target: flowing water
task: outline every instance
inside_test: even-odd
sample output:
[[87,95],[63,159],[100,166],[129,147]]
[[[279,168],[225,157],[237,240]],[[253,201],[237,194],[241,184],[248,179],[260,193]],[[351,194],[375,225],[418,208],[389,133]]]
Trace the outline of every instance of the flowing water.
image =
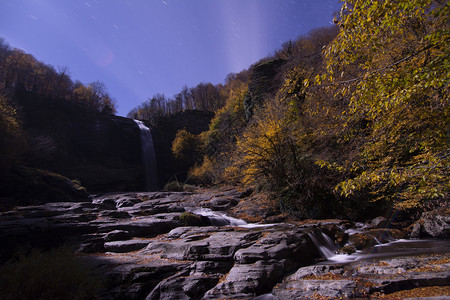
[[150,128],[146,126],[143,122],[138,120],[134,120],[138,126],[140,131],[142,157],[145,173],[145,186],[147,191],[153,191],[158,188],[157,184],[156,165],[156,158],[153,141],[152,134]]
[[437,254],[450,252],[450,242],[447,240],[423,239],[401,239],[382,244],[380,243],[366,249],[357,251],[352,254],[340,254],[336,253],[339,247],[334,242],[331,238],[319,229],[318,229],[308,234],[321,253],[322,257],[327,260],[320,264],[349,263],[361,260],[384,258],[399,256],[405,256],[427,254]]
[[228,216],[226,214],[206,208],[201,208],[199,209],[194,209],[190,211],[195,214],[207,217],[211,222],[212,226],[230,226],[248,228],[273,227],[280,224],[264,224],[248,223],[241,219],[236,218]]

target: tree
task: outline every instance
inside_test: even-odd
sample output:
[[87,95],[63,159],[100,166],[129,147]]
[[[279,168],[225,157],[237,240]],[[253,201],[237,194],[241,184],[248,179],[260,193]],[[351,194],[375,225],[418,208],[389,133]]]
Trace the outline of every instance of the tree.
[[199,136],[193,134],[189,132],[185,129],[180,129],[176,134],[176,136],[172,144],[172,151],[175,157],[183,162],[188,165],[192,166],[196,161],[200,154],[202,146],[201,140],[200,140]]
[[6,97],[0,94],[0,177],[2,177],[19,158],[24,149],[24,142],[21,124],[16,110],[9,102]]
[[116,112],[115,101],[111,98],[107,92],[104,84],[100,81],[96,81],[91,83],[87,87],[79,82],[75,82],[75,87],[73,93],[75,98],[74,101],[79,103],[82,106],[89,110],[96,111],[104,113],[113,114]]
[[348,99],[348,110],[340,134],[344,141],[360,140],[361,147],[355,157],[329,164],[322,161],[322,165],[334,166],[348,175],[348,179],[340,183],[338,187],[343,194],[348,196],[364,190],[369,192],[373,199],[387,201],[399,207],[418,207],[426,200],[448,198],[448,170],[450,153],[448,149],[449,100],[450,64],[448,43],[450,39],[450,7],[447,1],[433,0],[388,1],[346,0],[343,5],[338,22],[340,31],[336,39],[326,51],[327,61],[327,74],[318,81],[330,82],[329,89],[334,89],[338,97]]

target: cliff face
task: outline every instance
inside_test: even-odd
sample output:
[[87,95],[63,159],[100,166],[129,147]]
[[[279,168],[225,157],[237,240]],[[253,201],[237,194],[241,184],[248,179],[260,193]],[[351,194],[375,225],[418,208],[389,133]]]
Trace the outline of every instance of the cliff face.
[[[28,168],[39,170],[47,170],[64,176],[71,180],[76,180],[91,193],[98,193],[116,191],[145,191],[145,173],[142,160],[140,131],[136,123],[132,119],[87,111],[72,103],[61,99],[53,99],[38,97],[28,94],[21,94],[16,97],[17,104],[20,108],[27,144],[22,164]],[[213,113],[204,111],[187,111],[169,117],[165,117],[155,121],[152,127],[157,163],[158,188],[163,186],[174,176],[183,181],[188,167],[179,164],[174,158],[171,151],[171,146],[177,131],[184,128],[193,133],[197,134],[207,129]],[[41,202],[27,198],[33,198],[34,190],[40,190],[39,186],[35,186],[24,192],[24,183],[34,181],[33,176],[22,176],[23,172],[17,172],[9,176],[9,180],[1,192],[7,197],[17,198],[19,193],[26,203]],[[25,173],[40,174],[40,171],[31,171]]]
[[112,115],[89,112],[69,102],[59,99],[36,98],[30,95],[18,95],[17,100],[22,109],[23,125],[28,134],[28,150],[24,159],[26,165],[36,168],[47,169],[65,176],[71,179],[77,179],[90,193],[112,191],[144,190],[144,172],[141,161],[141,149],[139,129],[133,120]]

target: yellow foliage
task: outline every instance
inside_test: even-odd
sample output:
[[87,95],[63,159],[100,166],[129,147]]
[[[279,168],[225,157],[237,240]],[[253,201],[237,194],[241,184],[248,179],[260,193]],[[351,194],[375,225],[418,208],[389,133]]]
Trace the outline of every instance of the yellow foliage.
[[[447,45],[450,38],[449,24],[450,8],[445,2],[432,0],[391,1],[348,0],[344,3],[339,24],[341,29],[339,35],[326,51],[328,61],[327,70],[331,81],[330,88],[335,90],[337,97],[346,97],[349,101],[348,110],[343,116],[342,128],[348,128],[343,142],[351,142],[360,144],[358,156],[341,161],[341,166],[346,170],[348,178],[339,184],[337,188],[346,197],[365,190],[369,192],[375,200],[393,201],[400,208],[419,207],[425,200],[448,198],[449,184],[448,175],[449,159],[448,138],[449,110],[448,101],[450,76],[449,51]],[[359,165],[358,169],[350,168],[355,162]]]
[[215,179],[217,178],[216,169],[217,164],[214,159],[213,159],[208,156],[204,156],[202,163],[199,165],[195,165],[194,167],[189,170],[189,177],[192,181],[197,182],[203,184],[209,184],[214,183]]
[[1,173],[9,169],[19,157],[22,152],[24,143],[22,135],[22,130],[21,126],[16,109],[8,103],[7,99],[0,94],[0,173]]
[[201,149],[201,141],[199,137],[189,132],[185,129],[180,129],[176,134],[176,136],[172,144],[172,151],[175,157],[189,163],[193,163],[196,157],[199,153]]

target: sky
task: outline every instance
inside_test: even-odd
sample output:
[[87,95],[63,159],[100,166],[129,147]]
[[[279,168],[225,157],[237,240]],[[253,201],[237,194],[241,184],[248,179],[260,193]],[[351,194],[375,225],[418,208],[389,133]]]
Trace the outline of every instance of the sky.
[[185,86],[192,87],[202,82],[223,83],[227,74],[240,72],[259,60],[274,53],[283,43],[306,34],[312,29],[331,25],[334,14],[340,9],[339,0],[0,0],[0,35],[11,47],[22,49],[39,60],[56,68],[67,67],[73,81],[78,80],[85,84],[98,80],[105,84],[109,93],[117,103],[118,115],[125,116],[132,109],[159,92],[171,98]]

